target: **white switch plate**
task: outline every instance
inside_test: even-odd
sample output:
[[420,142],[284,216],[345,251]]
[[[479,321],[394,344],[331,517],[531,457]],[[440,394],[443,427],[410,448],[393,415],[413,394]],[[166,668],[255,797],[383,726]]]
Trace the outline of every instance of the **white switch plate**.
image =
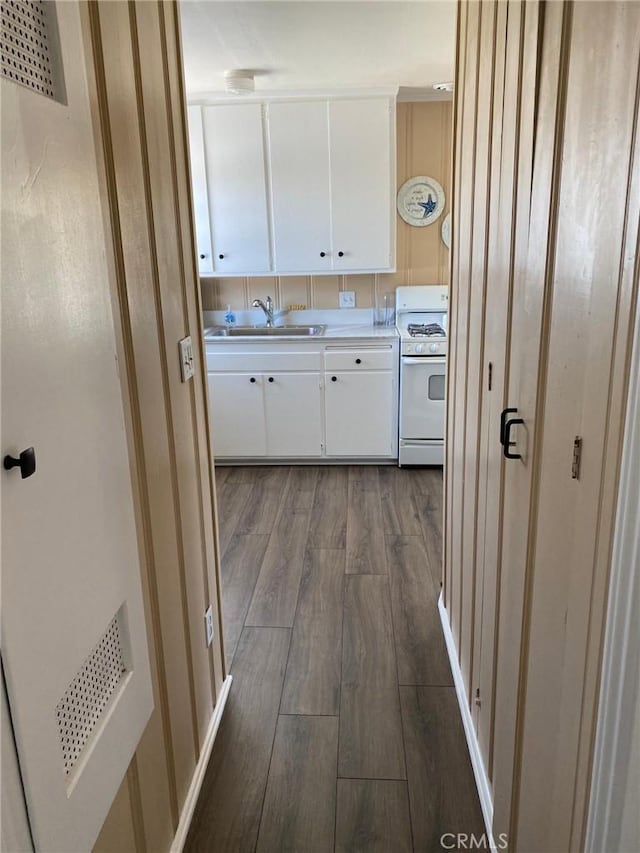
[[183,338],[179,343],[179,353],[182,382],[186,382],[194,376],[194,363],[192,342],[190,336]]
[[207,647],[211,645],[213,641],[214,635],[214,629],[213,614],[211,604],[207,609],[205,613],[205,623],[206,643]]
[[355,291],[343,291],[339,293],[339,306],[342,308],[355,308]]

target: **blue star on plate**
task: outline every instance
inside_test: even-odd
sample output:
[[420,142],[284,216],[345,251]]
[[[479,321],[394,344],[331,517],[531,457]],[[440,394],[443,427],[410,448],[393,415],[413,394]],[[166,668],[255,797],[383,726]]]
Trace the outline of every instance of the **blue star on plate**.
[[418,202],[418,206],[422,207],[424,211],[423,219],[431,215],[435,210],[437,206],[430,193],[426,202]]

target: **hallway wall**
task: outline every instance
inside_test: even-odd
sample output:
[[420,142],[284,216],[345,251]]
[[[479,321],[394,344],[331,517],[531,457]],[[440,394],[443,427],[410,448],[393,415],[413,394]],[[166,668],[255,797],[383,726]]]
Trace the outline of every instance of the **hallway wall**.
[[[107,243],[113,249],[107,256],[121,341],[120,353],[141,558],[145,609],[152,672],[155,709],[97,841],[95,851],[164,851],[171,845],[223,684],[224,670],[219,603],[217,546],[214,531],[214,494],[207,418],[200,311],[190,200],[178,11],[176,2],[101,2],[81,4],[89,85],[92,96]],[[181,383],[177,341],[190,334],[194,342],[195,376],[189,383]],[[211,648],[205,645],[204,611],[212,603],[216,633]]]

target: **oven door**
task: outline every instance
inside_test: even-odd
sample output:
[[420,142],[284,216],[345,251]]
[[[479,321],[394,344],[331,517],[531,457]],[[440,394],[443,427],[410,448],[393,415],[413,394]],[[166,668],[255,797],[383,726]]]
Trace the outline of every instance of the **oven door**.
[[401,370],[400,439],[444,440],[445,411],[446,356],[424,357],[403,356],[401,360]]

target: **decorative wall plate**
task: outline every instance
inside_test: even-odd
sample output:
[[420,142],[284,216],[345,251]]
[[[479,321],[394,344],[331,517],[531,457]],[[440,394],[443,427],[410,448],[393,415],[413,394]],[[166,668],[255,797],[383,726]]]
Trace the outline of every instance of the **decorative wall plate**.
[[410,225],[418,227],[423,227],[431,224],[439,218],[445,208],[445,194],[441,185],[434,178],[427,176],[417,176],[409,179],[400,187],[397,196],[397,210],[402,219]]
[[441,237],[443,242],[448,249],[450,249],[451,232],[451,228],[450,213],[448,213],[444,219],[442,223],[441,230]]

